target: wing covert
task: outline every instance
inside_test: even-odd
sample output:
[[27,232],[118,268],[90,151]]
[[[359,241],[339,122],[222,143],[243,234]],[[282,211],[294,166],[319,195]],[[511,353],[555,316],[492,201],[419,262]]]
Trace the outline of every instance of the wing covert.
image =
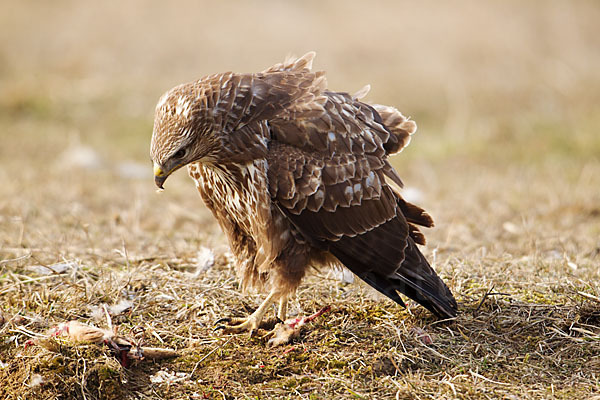
[[281,209],[308,238],[319,241],[335,241],[344,236],[353,237],[364,233],[388,221],[396,216],[397,206],[395,195],[385,183],[382,169],[370,169],[365,156],[337,156],[329,159],[317,154],[311,154],[292,146],[273,141],[267,154],[269,190],[272,198]]

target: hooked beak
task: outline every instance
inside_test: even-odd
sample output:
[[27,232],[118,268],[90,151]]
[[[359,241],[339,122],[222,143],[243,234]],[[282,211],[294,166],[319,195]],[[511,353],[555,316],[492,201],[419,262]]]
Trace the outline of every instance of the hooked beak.
[[154,170],[154,178],[156,186],[160,189],[164,189],[163,185],[168,176],[168,173],[164,173],[166,172],[161,168],[161,166],[156,163],[154,163],[153,172]]

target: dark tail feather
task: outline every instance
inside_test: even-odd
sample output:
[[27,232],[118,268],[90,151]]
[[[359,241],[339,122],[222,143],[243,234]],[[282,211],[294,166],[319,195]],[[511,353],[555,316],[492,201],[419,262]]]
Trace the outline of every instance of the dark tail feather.
[[375,289],[401,305],[406,306],[398,294],[399,292],[414,300],[426,308],[439,318],[452,318],[457,316],[457,304],[451,292],[431,267],[416,245],[413,239],[408,236],[404,260],[398,269],[390,275],[381,274],[369,266],[364,265],[359,261],[359,257],[353,256],[347,252],[332,251],[340,261],[354,273]]
[[388,278],[390,283],[394,284],[394,289],[399,291],[422,305],[440,318],[452,318],[457,316],[457,303],[450,290],[431,267],[416,245],[414,241],[409,237],[407,241],[407,246],[405,250],[405,259],[396,273],[396,276]]

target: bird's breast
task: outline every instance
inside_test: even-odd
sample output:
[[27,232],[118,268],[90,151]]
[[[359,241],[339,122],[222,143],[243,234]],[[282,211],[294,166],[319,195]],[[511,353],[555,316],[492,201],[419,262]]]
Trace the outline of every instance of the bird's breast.
[[195,163],[189,165],[189,174],[195,182],[198,190],[206,205],[213,213],[224,229],[226,224],[222,223],[223,219],[233,222],[245,233],[250,235],[257,230],[255,225],[266,222],[258,220],[266,214],[262,210],[270,207],[271,200],[268,194],[266,172],[266,161],[255,161],[245,164],[213,164]]

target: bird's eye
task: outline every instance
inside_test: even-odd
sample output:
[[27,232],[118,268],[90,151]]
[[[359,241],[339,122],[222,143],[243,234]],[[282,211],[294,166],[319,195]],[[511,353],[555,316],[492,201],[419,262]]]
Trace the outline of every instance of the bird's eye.
[[180,159],[184,157],[186,152],[186,150],[185,149],[181,149],[179,150],[172,156],[176,159]]

